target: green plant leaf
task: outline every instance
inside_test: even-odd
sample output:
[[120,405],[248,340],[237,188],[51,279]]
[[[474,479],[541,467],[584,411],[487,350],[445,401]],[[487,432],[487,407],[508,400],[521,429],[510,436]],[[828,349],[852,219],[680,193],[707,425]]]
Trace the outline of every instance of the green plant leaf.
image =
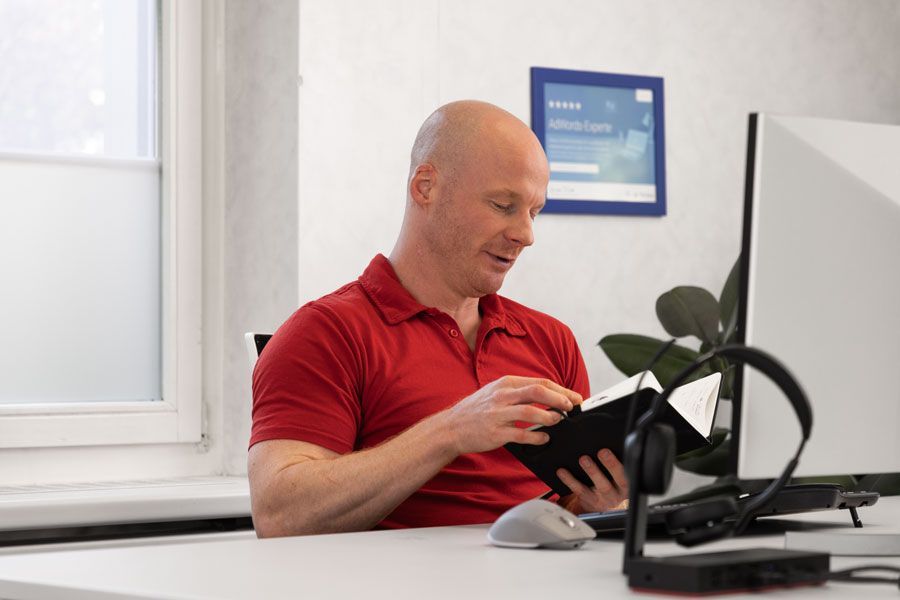
[[847,490],[854,490],[858,483],[856,479],[853,475],[829,475],[825,476],[796,477],[791,479],[791,484],[818,483],[822,483],[839,485]]
[[870,491],[879,492],[882,496],[895,495],[900,495],[900,473],[883,473],[879,474],[871,474],[861,477],[854,491]]
[[885,474],[879,481],[874,491],[878,491],[882,496],[893,495],[900,495],[900,473],[892,473],[890,474]]
[[729,430],[718,428],[713,432],[713,444],[678,456],[675,463],[679,469],[698,474],[712,476],[718,476],[726,474],[729,469],[731,438],[727,435]]
[[725,442],[730,432],[729,428],[715,427],[710,435],[711,443],[691,451],[686,452],[676,457],[677,460],[697,458],[708,455]]
[[[667,342],[652,337],[633,334],[614,334],[603,337],[598,344],[616,368],[629,378],[645,369],[660,347]],[[698,355],[697,351],[677,345],[673,345],[653,368],[653,372],[662,386],[666,386],[674,379],[677,374],[696,359]],[[704,376],[703,368],[692,379]]]
[[674,337],[680,337],[692,335],[709,344],[715,344],[719,333],[719,303],[711,293],[702,288],[694,286],[678,286],[660,296],[656,303],[656,311],[660,322],[668,333]]
[[737,323],[738,315],[738,302],[740,271],[740,255],[732,267],[721,292],[719,301],[720,309],[720,319],[723,331],[723,335],[722,339],[723,343],[729,343],[734,334]]

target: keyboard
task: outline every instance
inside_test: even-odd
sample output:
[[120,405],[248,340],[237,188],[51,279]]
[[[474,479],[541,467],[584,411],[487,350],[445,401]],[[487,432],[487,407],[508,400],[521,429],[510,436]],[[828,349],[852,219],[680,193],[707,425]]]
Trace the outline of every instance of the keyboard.
[[[877,492],[848,492],[837,486],[830,484],[796,484],[785,486],[771,502],[757,510],[753,518],[780,516],[816,511],[857,508],[874,505],[880,496]],[[580,518],[598,532],[613,532],[625,529],[627,510],[616,510],[604,512],[579,514]],[[668,513],[693,503],[663,503],[648,506],[648,527],[664,530]],[[738,505],[741,509],[758,494],[743,494],[737,498]]]

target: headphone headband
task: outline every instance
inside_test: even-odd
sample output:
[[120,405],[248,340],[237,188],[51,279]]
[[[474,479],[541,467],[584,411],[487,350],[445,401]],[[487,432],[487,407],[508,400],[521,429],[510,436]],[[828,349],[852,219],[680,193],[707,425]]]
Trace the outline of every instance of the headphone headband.
[[[637,421],[625,441],[625,467],[630,480],[629,507],[626,523],[625,550],[623,569],[627,573],[630,560],[643,554],[647,522],[647,493],[662,493],[667,487],[675,452],[673,444],[667,446],[665,440],[672,435],[671,426],[657,422],[668,404],[668,400],[675,389],[715,357],[722,357],[754,367],[768,377],[787,396],[801,425],[802,439],[795,454],[789,461],[781,475],[742,507],[733,524],[715,523],[721,516],[713,514],[717,504],[708,501],[703,505],[696,505],[691,512],[699,513],[698,528],[689,528],[675,538],[682,544],[691,545],[708,541],[733,533],[741,534],[758,509],[769,503],[787,483],[792,475],[812,428],[812,410],[806,395],[799,384],[781,362],[763,351],[739,344],[728,344],[702,355],[676,375],[673,381],[660,393],[655,396],[649,408]],[[668,347],[664,347],[653,360],[654,364]],[[689,510],[683,508],[669,515],[669,519],[676,518],[676,512]],[[698,515],[679,519],[693,521]],[[737,507],[732,499],[730,506]]]

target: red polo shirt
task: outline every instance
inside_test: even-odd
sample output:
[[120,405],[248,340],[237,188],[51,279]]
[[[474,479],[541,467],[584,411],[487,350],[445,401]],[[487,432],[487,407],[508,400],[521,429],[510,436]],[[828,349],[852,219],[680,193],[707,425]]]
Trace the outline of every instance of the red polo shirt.
[[[358,280],[297,310],[277,331],[258,360],[253,379],[253,420],[250,445],[269,439],[289,439],[309,442],[342,454],[378,445],[428,416],[445,409],[505,374],[547,378],[589,397],[589,385],[585,366],[573,335],[567,327],[551,317],[494,294],[481,297],[479,304],[482,319],[473,353],[452,318],[439,310],[420,305],[401,284],[387,258],[378,254]],[[547,487],[502,447],[490,452],[461,455],[394,510],[379,526],[391,528],[492,522],[508,508],[547,491]]]

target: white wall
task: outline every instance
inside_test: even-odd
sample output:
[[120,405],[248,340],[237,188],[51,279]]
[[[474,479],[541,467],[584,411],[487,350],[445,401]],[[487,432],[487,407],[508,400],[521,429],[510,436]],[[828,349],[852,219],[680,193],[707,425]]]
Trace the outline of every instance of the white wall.
[[739,250],[747,112],[762,111],[898,123],[900,115],[900,4],[892,0],[762,0],[735,2],[708,0],[595,0],[547,2],[515,0],[309,0],[293,1],[230,0],[226,5],[226,177],[223,359],[227,471],[244,472],[251,389],[240,335],[247,330],[272,330],[299,305],[356,278],[374,253],[390,251],[402,217],[409,149],[420,122],[438,105],[458,98],[477,98],[497,103],[529,121],[529,66],[659,75],[665,78],[669,215],[662,218],[542,215],[536,225],[537,240],[510,275],[502,293],[560,318],[574,327],[596,389],[620,377],[595,344],[604,335],[620,331],[664,335],[654,315],[655,297],[672,286],[691,283],[718,291]]
[[297,306],[297,77],[298,3],[294,0],[229,0],[225,5],[224,43],[225,103],[224,204],[222,244],[222,298],[223,326],[222,388],[225,449],[224,468],[227,473],[245,473],[251,409],[250,370],[243,342],[244,331],[272,332]]
[[402,217],[409,149],[419,124],[438,105],[460,98],[476,98],[496,103],[529,122],[529,66],[540,66],[661,76],[665,79],[668,215],[662,218],[544,215],[537,218],[535,246],[524,253],[501,293],[561,318],[576,331],[595,390],[620,378],[595,343],[604,335],[623,331],[663,336],[653,311],[657,295],[678,284],[702,285],[717,295],[740,248],[747,113],[761,111],[894,123],[900,120],[900,2],[883,1],[825,0],[719,2],[714,0],[593,0],[548,2],[535,0],[394,0],[371,3],[348,0],[304,0],[300,5],[299,186],[299,303],[327,293],[358,276],[374,253],[390,251]]

